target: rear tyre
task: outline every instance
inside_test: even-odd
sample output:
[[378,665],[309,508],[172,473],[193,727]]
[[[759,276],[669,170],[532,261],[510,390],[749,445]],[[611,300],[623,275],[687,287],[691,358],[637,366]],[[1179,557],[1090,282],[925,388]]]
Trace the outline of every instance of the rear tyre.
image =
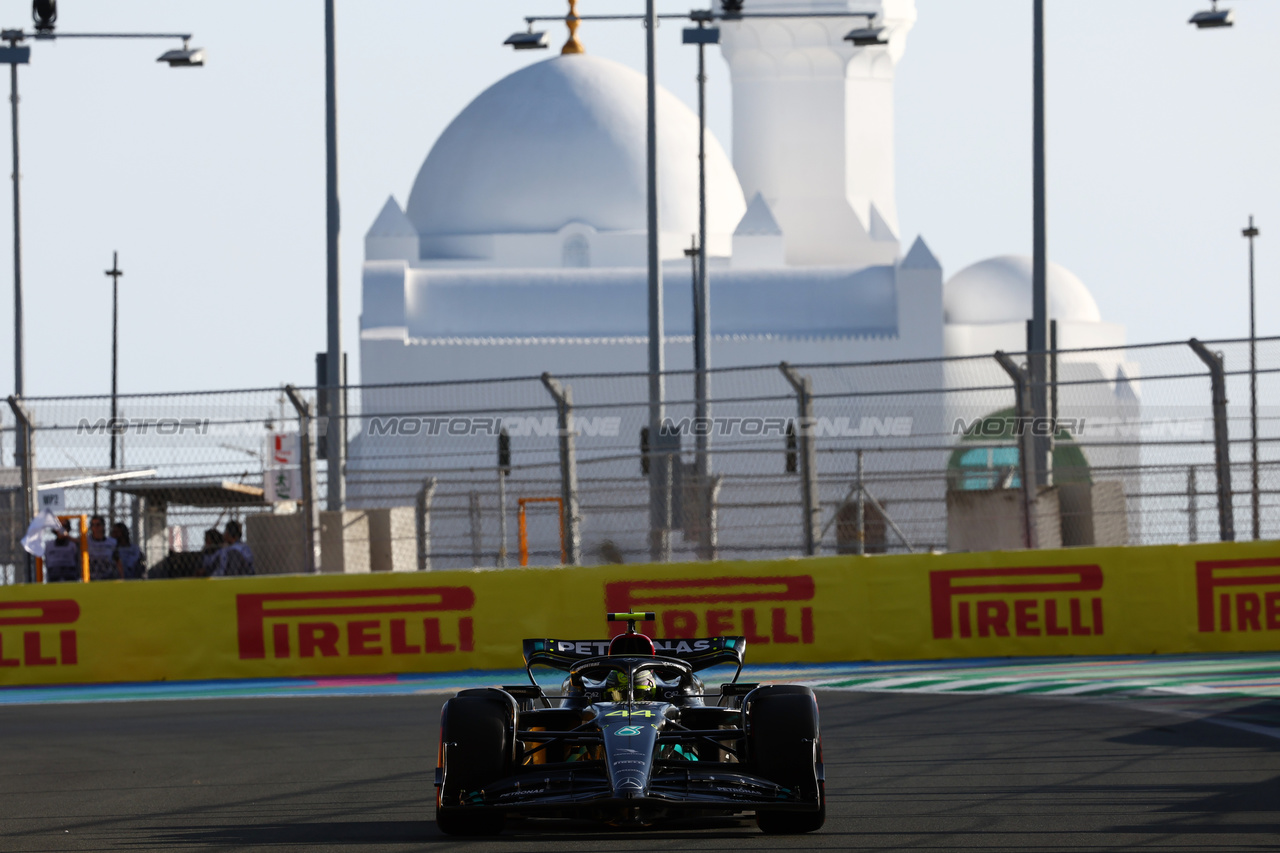
[[451,835],[492,835],[502,832],[504,820],[502,815],[484,808],[460,806],[463,798],[510,774],[514,723],[509,706],[489,696],[458,696],[446,703],[442,713],[440,762],[444,782],[436,800],[436,823],[441,832]]
[[796,791],[805,799],[818,805],[817,811],[795,812],[757,812],[757,825],[765,834],[797,834],[815,831],[823,826],[825,819],[825,792],[823,783],[818,780],[819,719],[816,702],[811,689],[791,687],[787,690],[765,688],[754,692],[747,705],[749,754],[754,771],[764,778]]

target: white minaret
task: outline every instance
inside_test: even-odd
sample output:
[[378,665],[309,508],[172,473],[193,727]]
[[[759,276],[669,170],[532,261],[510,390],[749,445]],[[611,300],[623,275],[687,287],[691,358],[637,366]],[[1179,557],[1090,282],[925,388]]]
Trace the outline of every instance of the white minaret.
[[788,265],[859,265],[893,263],[900,254],[894,176],[894,70],[916,16],[914,0],[745,0],[745,13],[874,12],[888,42],[885,46],[856,47],[842,39],[849,31],[867,24],[866,18],[844,17],[794,18],[751,18],[722,22],[721,45],[732,74],[734,164],[747,199],[761,194],[781,229]]

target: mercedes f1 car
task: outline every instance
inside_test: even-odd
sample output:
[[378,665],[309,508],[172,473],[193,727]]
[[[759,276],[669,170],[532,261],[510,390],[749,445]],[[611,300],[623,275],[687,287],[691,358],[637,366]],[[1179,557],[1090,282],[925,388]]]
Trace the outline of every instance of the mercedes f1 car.
[[[591,819],[618,826],[645,826],[668,818],[751,813],[764,833],[791,834],[818,830],[826,817],[818,706],[812,690],[801,686],[740,683],[746,639],[729,637],[654,642],[634,629],[637,621],[654,621],[655,613],[609,614],[610,621],[627,621],[627,630],[610,641],[525,640],[523,652],[531,684],[461,691],[443,706],[435,783],[437,827],[449,835],[474,835],[499,833],[508,817]],[[732,680],[709,695],[697,672],[725,663],[738,667]],[[534,666],[550,667],[566,673],[559,697],[548,696],[533,677]]]

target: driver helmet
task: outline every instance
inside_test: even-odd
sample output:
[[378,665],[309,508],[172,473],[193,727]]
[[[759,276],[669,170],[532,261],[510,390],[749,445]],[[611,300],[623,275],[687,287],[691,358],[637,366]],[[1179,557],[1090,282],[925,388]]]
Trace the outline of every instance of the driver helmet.
[[[627,701],[628,687],[631,678],[627,670],[615,669],[610,672],[605,682],[605,694],[610,701],[617,702]],[[652,671],[644,670],[636,673],[634,681],[634,700],[639,701],[650,701],[654,698],[656,691],[656,684]]]
[[[656,652],[653,642],[643,634],[627,632],[616,637],[610,642],[609,655],[654,656]],[[605,685],[605,693],[611,701],[626,701],[630,676],[626,670],[617,669],[610,672]],[[652,672],[646,670],[636,674],[634,688],[634,699],[641,701],[649,701],[655,696],[656,683]]]

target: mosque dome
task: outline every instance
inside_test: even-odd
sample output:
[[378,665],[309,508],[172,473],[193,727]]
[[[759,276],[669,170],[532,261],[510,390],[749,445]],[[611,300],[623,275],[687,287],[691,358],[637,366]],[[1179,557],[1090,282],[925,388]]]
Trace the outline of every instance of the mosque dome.
[[[945,283],[943,293],[945,322],[949,324],[997,324],[1026,321],[1032,317],[1032,258],[1024,256],[1005,255],[979,261],[959,271]],[[1101,319],[1100,311],[1092,295],[1080,279],[1060,265],[1050,262],[1048,266],[1048,304],[1050,318],[1066,322],[1099,323]]]
[[[571,223],[581,223],[600,231],[644,231],[646,227],[646,77],[610,59],[572,53],[530,65],[500,80],[473,100],[445,130],[421,167],[408,200],[406,213],[421,237],[556,232]],[[672,93],[658,90],[659,175],[661,228],[665,233],[692,234],[698,230],[698,117]],[[746,210],[743,192],[731,163],[719,143],[707,133],[708,231],[730,235]]]

